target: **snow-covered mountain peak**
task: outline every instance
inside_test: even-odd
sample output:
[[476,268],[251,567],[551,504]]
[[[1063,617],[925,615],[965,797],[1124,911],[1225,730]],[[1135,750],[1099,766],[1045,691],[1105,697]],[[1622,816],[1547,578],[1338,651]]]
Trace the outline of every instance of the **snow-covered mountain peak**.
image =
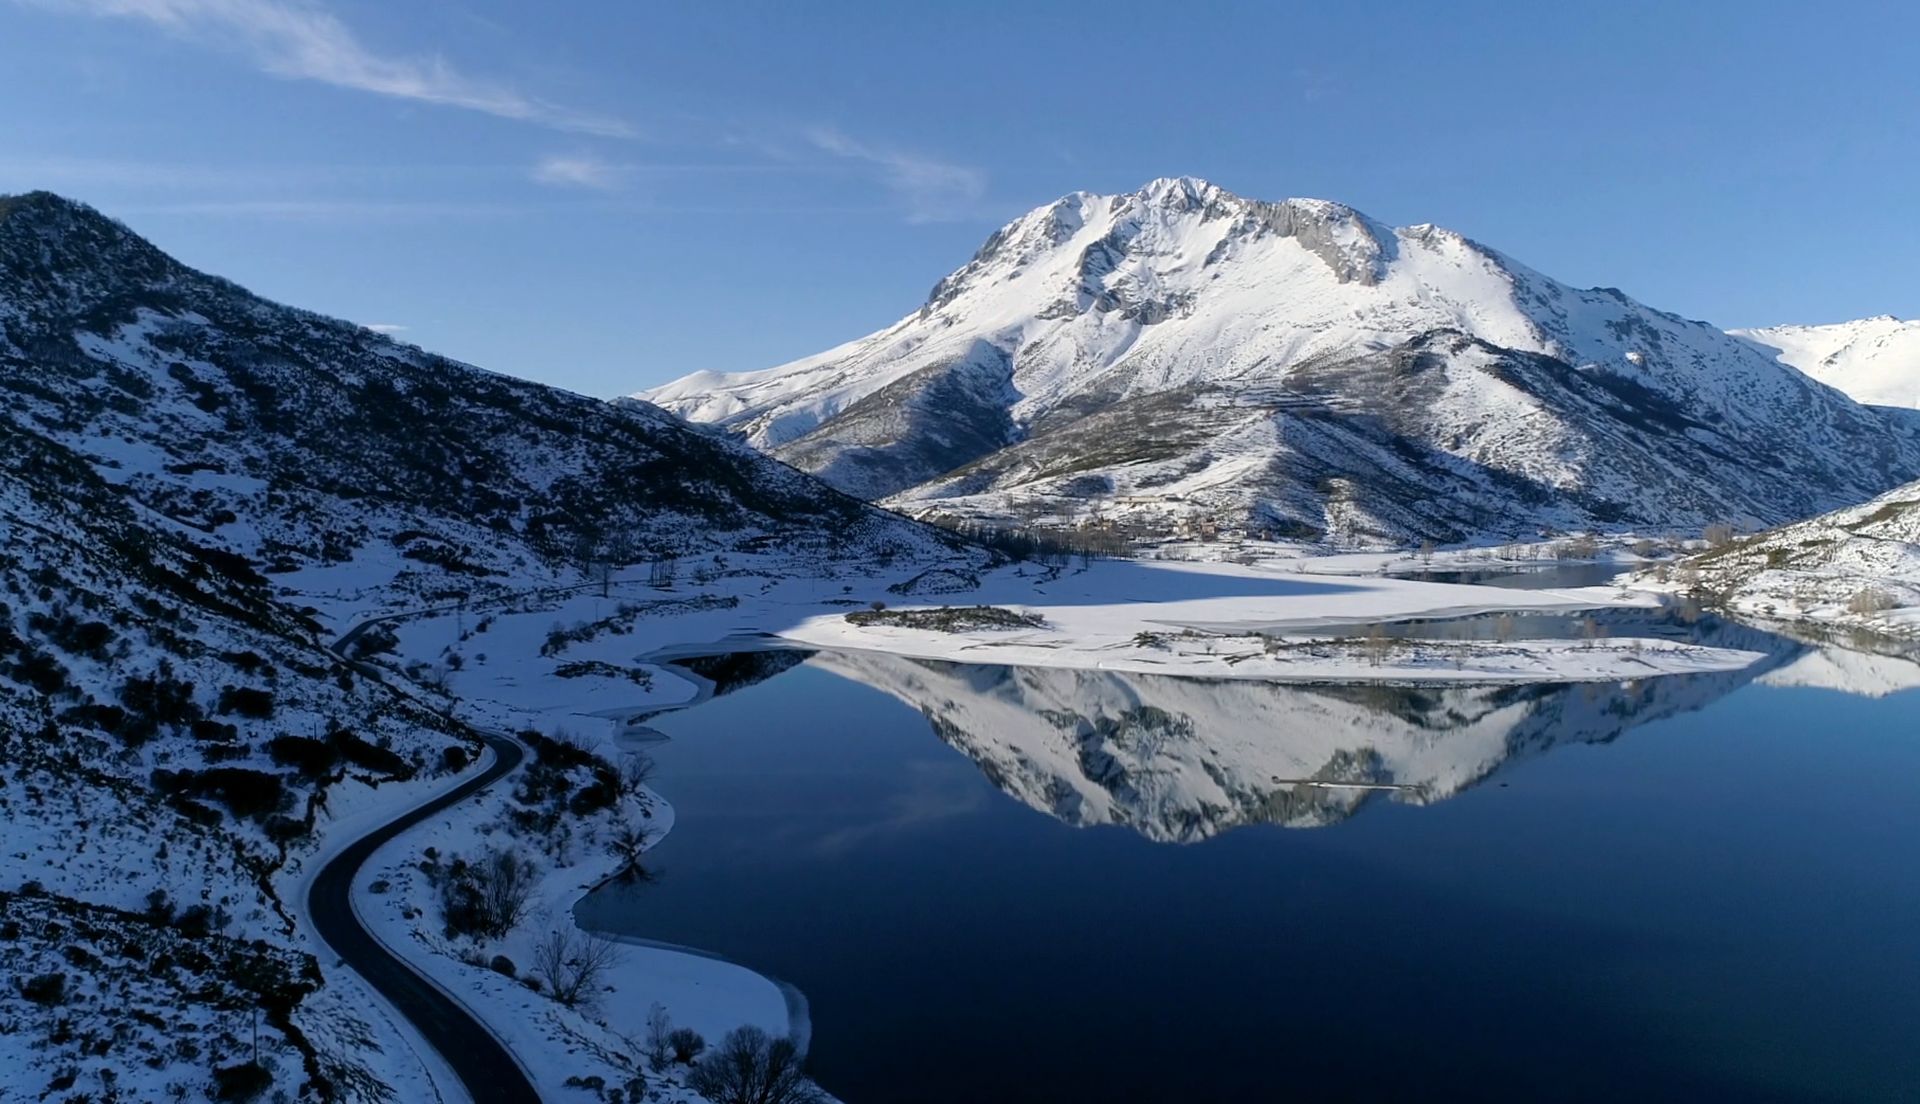
[[1224,193],[1218,186],[1195,176],[1159,177],[1151,181],[1135,195],[1163,206],[1174,206],[1193,207],[1203,204],[1215,195]]
[[[1692,526],[1707,517],[1777,521],[1869,495],[1920,472],[1919,426],[1890,424],[1716,327],[1644,306],[1617,289],[1569,287],[1455,231],[1429,224],[1394,229],[1349,206],[1322,199],[1251,200],[1194,177],[1166,177],[1124,195],[1072,193],[1007,223],[963,266],[938,282],[921,309],[885,330],[806,359],[756,373],[699,373],[641,395],[685,418],[715,424],[852,493],[907,508],[1085,521],[1115,498],[1172,502],[1161,525],[1198,511],[1264,532],[1462,535],[1464,518],[1433,525],[1383,517],[1384,503],[1362,506],[1358,521],[1327,501],[1348,478],[1363,499],[1386,480],[1435,500],[1437,487],[1463,475],[1491,496],[1535,503],[1573,493],[1587,501],[1555,516],[1509,502],[1503,526],[1629,523]],[[1472,342],[1427,342],[1432,334],[1459,334]]]
[[[1398,247],[1392,229],[1345,205],[1322,199],[1248,200],[1194,176],[1155,179],[1137,192],[1114,195],[1074,192],[1024,215],[992,234],[970,262],[937,284],[917,318],[959,325],[1016,291],[1026,297],[1042,296],[1052,317],[1088,312],[1117,312],[1152,325],[1197,293],[1196,285],[1214,276],[1210,269],[1232,258],[1241,245],[1271,238],[1293,239],[1322,262],[1335,283],[1377,284]],[[1136,293],[1154,289],[1169,293],[1158,301]]]

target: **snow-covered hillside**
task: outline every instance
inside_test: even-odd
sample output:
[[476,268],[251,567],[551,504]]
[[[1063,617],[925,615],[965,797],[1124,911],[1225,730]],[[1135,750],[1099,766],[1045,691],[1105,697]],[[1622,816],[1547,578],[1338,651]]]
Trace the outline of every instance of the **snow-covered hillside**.
[[1252,201],[1191,178],[1161,179],[1130,195],[1071,194],[998,230],[970,262],[938,283],[922,309],[881,332],[783,367],[736,375],[694,374],[643,396],[692,420],[716,424],[850,492],[905,508],[1026,520],[1112,520],[1151,537],[1197,517],[1250,532],[1355,542],[1458,539],[1558,527],[1696,527],[1712,520],[1775,523],[1861,499],[1920,473],[1920,428],[1869,409],[1787,367],[1748,341],[1637,303],[1614,289],[1572,289],[1451,231],[1429,225],[1393,229],[1339,204],[1316,200]]
[[[701,553],[700,579],[770,548],[782,569],[823,591],[832,568],[985,563],[986,553],[835,491],[744,446],[703,433],[643,402],[608,403],[465,366],[341,322],[264,301],[225,281],[190,270],[91,208],[45,193],[0,198],[0,759],[0,847],[8,871],[0,883],[0,1060],[9,1089],[48,1099],[433,1099],[424,1051],[312,935],[291,870],[310,871],[344,831],[368,831],[474,767],[479,744],[444,687],[453,659],[395,654],[388,629],[357,637],[352,660],[334,652],[343,631],[375,614],[434,607],[458,612],[612,586],[615,567],[670,584],[674,558]],[[535,817],[548,843],[610,817],[612,786],[583,802],[567,795],[615,772],[590,749],[574,748],[540,785],[493,792],[467,812],[512,823]],[[538,1071],[591,1072],[573,1053],[591,1024],[565,1008],[570,1043],[522,1060]]]
[[1729,331],[1737,336],[1754,342],[1786,364],[1844,392],[1860,403],[1920,409],[1920,320],[1901,320],[1887,314],[1870,318],[1827,325],[1789,325]]
[[[331,987],[270,876],[290,851],[309,847],[328,819],[328,794],[353,778],[391,792],[470,758],[471,738],[437,710],[360,673],[328,651],[316,625],[272,594],[269,582],[239,558],[158,523],[69,449],[0,420],[0,762],[0,847],[7,872],[0,882],[0,960],[9,980],[0,993],[0,1061],[11,1089],[44,1099],[183,1099],[234,1079],[259,1078],[288,1090],[350,1077],[363,1060],[356,1046],[397,1044]],[[256,1048],[245,1025],[254,1009],[264,1010]]]
[[1897,488],[1868,502],[1729,543],[1685,560],[1675,569],[1658,571],[1658,585],[1699,591],[1738,612],[1773,620],[1843,626],[1897,636],[1920,636],[1920,481]]
[[609,403],[460,364],[353,325],[259,299],[226,281],[190,270],[120,225],[73,201],[38,193],[0,200],[0,386],[15,422],[70,447],[151,512],[245,558],[322,605],[356,591],[388,603],[526,585],[542,577],[578,582],[582,568],[765,544],[828,556],[941,555],[945,539],[837,493],[747,448],[700,433],[643,402]]

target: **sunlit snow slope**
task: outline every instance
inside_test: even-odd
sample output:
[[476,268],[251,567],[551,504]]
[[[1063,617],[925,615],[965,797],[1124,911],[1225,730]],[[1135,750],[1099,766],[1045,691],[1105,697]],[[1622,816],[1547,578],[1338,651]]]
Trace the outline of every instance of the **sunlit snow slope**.
[[1883,316],[1827,325],[1787,325],[1729,332],[1757,343],[1784,362],[1864,403],[1920,409],[1920,321]]
[[1429,225],[1393,229],[1345,206],[1318,200],[1254,201],[1191,178],[1157,180],[1133,195],[1071,194],[996,231],[970,262],[938,283],[922,309],[881,332],[791,364],[741,375],[694,374],[643,396],[694,421],[713,423],[850,492],[905,508],[1001,518],[1079,520],[1098,515],[1148,537],[1200,518],[1256,533],[1364,542],[1522,533],[1548,527],[1691,527],[1716,519],[1773,523],[1860,500],[1920,473],[1914,424],[1862,407],[1739,337],[1638,304],[1614,289],[1574,290],[1451,231]]

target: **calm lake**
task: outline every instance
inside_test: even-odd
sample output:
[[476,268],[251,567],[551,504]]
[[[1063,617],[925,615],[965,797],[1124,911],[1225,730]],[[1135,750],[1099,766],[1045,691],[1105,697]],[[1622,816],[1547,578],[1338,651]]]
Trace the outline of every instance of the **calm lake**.
[[679,824],[655,852],[653,883],[609,886],[579,907],[584,924],[714,951],[797,986],[811,1002],[813,1072],[848,1103],[1403,1100],[1920,1100],[1920,692],[1913,662],[1816,649],[1728,626],[1721,642],[1772,653],[1752,671],[1617,684],[1482,687],[1296,686],[918,662],[880,655],[763,653],[693,661],[723,693],[647,723],[671,739],[647,745]]

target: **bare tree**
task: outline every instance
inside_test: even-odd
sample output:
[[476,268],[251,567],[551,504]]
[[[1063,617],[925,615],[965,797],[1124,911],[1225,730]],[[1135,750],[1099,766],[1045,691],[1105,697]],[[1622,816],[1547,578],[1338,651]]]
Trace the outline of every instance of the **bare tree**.
[[671,1056],[669,1037],[672,1030],[671,1020],[664,1005],[657,1002],[651,1006],[647,1017],[644,1049],[649,1065],[656,1073],[665,1069]]
[[815,1104],[825,1098],[802,1071],[802,1058],[796,1045],[790,1038],[772,1038],[761,1028],[749,1025],[734,1029],[725,1036],[720,1045],[689,1073],[688,1086],[715,1104]]
[[1554,553],[1557,559],[1591,560],[1599,553],[1599,544],[1597,538],[1590,534],[1579,534],[1571,537],[1555,546]]
[[533,974],[542,980],[550,996],[562,1004],[571,1007],[592,1005],[597,997],[596,990],[606,971],[617,962],[620,955],[620,946],[606,937],[563,924],[553,930],[535,945],[532,958]]
[[635,752],[624,757],[619,767],[618,776],[618,788],[622,796],[635,796],[649,784],[654,775],[657,765],[653,759],[643,753]]
[[677,571],[675,557],[668,556],[652,561],[649,566],[649,586],[658,589],[672,588]]
[[1370,628],[1364,642],[1364,650],[1371,666],[1380,666],[1390,654],[1395,644],[1394,639],[1388,634],[1383,626],[1376,624]]
[[1581,634],[1584,642],[1583,647],[1590,650],[1595,646],[1596,642],[1606,636],[1605,626],[1595,618],[1590,616],[1583,619],[1581,623]]
[[448,927],[458,933],[498,938],[512,931],[525,917],[531,903],[536,881],[534,865],[516,850],[493,850],[476,862],[462,867],[442,884],[442,902]]
[[1494,621],[1493,630],[1494,638],[1497,642],[1504,643],[1509,642],[1515,637],[1516,625],[1514,618],[1507,614],[1501,614]]
[[616,876],[625,881],[651,881],[643,865],[644,853],[657,837],[653,829],[626,820],[614,832],[607,844],[607,850],[622,864]]
[[1730,523],[1717,522],[1707,526],[1703,532],[1703,537],[1710,548],[1719,548],[1731,543],[1737,533]]

